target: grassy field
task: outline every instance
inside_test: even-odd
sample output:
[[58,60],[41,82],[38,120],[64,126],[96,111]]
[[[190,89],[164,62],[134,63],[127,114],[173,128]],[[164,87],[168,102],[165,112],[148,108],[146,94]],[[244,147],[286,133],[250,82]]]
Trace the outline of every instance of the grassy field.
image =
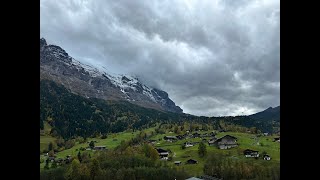
[[[126,132],[116,133],[109,135],[106,139],[96,138],[89,138],[88,137],[87,142],[94,141],[98,141],[94,144],[97,146],[101,146],[103,145],[105,146],[109,149],[113,149],[120,144],[122,140],[128,140],[135,137],[136,135],[140,133],[140,131],[131,132],[130,130],[130,132]],[[84,148],[88,147],[88,143],[84,143],[80,144],[81,143],[76,143],[72,148],[61,151],[56,153],[57,158],[64,158],[68,155],[75,156],[78,154],[78,150],[82,147]],[[48,136],[40,136],[40,150],[42,150],[48,147],[48,145],[51,141],[55,141],[56,138],[55,138]],[[153,128],[155,127],[147,129],[143,131],[149,134],[151,134],[149,133],[155,129]],[[40,169],[43,169],[45,163],[41,163],[40,165]],[[40,155],[40,158],[46,158],[42,155]],[[91,151],[86,151],[92,154],[94,153]]]
[[43,151],[45,149],[47,149],[50,142],[53,142],[57,139],[48,135],[42,135],[44,136],[40,136],[40,150]]
[[[208,154],[212,153],[217,154],[224,154],[234,158],[242,159],[246,161],[251,161],[255,163],[258,163],[264,166],[271,166],[280,164],[280,143],[272,141],[275,136],[265,136],[257,137],[253,134],[232,132],[225,132],[216,134],[218,138],[228,134],[237,137],[239,145],[238,147],[225,150],[221,150],[214,146],[209,146],[206,142]],[[187,141],[190,142],[200,142],[202,138],[192,138],[184,140],[180,140],[175,142],[168,142],[163,140],[163,136],[174,136],[178,134],[172,133],[167,133],[165,134],[158,134],[151,137],[149,139],[157,140],[155,147],[166,149],[170,149],[172,151],[173,157],[172,161],[168,161],[167,164],[172,167],[177,165],[174,165],[174,161],[181,161],[183,165],[177,166],[177,168],[184,169],[192,176],[198,176],[203,174],[203,167],[207,157],[200,158],[198,154],[198,145],[184,149],[181,149],[181,144]],[[106,139],[94,138],[89,138],[88,141],[93,140],[98,142],[94,145],[105,145],[108,149],[112,149],[119,145],[122,140],[128,140],[136,136],[136,135],[141,132],[138,131],[134,132],[123,132],[115,134],[109,135]],[[246,149],[258,150],[261,154],[264,150],[271,156],[271,161],[265,161],[261,158],[257,159],[251,158],[245,158],[242,151]],[[76,156],[78,152],[77,150],[83,147],[88,147],[88,143],[79,144],[77,143],[74,147],[57,153],[57,157],[65,158],[67,155]],[[49,137],[43,137],[39,139],[41,140],[43,146],[54,139]],[[194,159],[198,161],[198,164],[189,165],[184,163],[189,159]],[[143,131],[149,134],[155,129],[154,128],[150,128]],[[44,162],[40,164],[41,170],[44,166]],[[210,131],[201,131],[200,134],[205,133]],[[93,153],[92,150],[88,152]]]
[[[208,154],[212,153],[217,154],[221,154],[227,155],[234,158],[242,159],[246,161],[250,161],[261,164],[264,166],[271,166],[280,164],[280,143],[272,141],[274,136],[267,136],[257,137],[253,134],[230,132],[225,132],[217,134],[218,138],[228,134],[237,137],[239,145],[238,147],[225,150],[221,150],[214,146],[209,146],[206,142]],[[206,160],[206,157],[200,158],[198,154],[198,145],[184,149],[181,149],[181,144],[187,141],[190,142],[200,142],[202,138],[193,138],[185,140],[181,140],[174,142],[167,142],[163,140],[160,141],[154,146],[165,149],[170,149],[175,155],[170,163],[169,161],[167,165],[174,166],[174,161],[180,161],[183,163],[177,168],[182,168],[186,170],[190,175],[197,176],[202,175],[203,171],[204,164]],[[261,158],[257,159],[244,157],[243,152],[246,149],[258,150],[261,154],[264,150],[270,155],[272,159],[270,161],[266,161]],[[157,140],[166,135],[172,136],[177,134],[171,133],[167,133],[162,135],[157,135],[151,138]],[[189,159],[194,159],[198,161],[198,164],[184,164]],[[204,131],[199,133],[206,133]]]

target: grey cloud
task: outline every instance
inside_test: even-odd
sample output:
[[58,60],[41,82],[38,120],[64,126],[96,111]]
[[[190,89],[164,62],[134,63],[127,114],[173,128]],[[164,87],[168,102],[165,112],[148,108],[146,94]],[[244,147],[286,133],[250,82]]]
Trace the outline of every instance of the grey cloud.
[[41,37],[45,37],[49,43],[61,46],[73,57],[87,63],[103,65],[114,72],[136,75],[147,84],[167,91],[176,104],[182,107],[186,113],[211,116],[245,114],[254,113],[269,107],[279,105],[280,79],[280,40],[279,36],[280,26],[280,20],[279,16],[280,8],[279,1],[275,0],[261,1],[247,0],[236,1],[208,0],[199,1],[191,0],[181,0],[159,1],[154,0],[142,1],[121,0],[115,1],[96,0],[92,1],[59,1],[41,0],[40,19]]

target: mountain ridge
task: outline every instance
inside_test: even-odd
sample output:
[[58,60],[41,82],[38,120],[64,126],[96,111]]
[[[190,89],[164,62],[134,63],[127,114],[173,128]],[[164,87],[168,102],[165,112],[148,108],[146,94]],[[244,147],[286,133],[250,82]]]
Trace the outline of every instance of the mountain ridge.
[[249,115],[249,117],[255,120],[269,120],[280,121],[280,105],[275,107],[270,107],[264,110],[251,115]]
[[119,75],[106,72],[106,67],[94,67],[80,62],[73,58],[62,48],[56,45],[47,44],[45,38],[40,38],[40,79],[46,79],[51,80],[63,85],[73,93],[80,95],[87,98],[98,98],[106,100],[125,100],[144,107],[167,111],[171,112],[182,113],[183,111],[180,107],[175,105],[175,104],[169,97],[167,92],[154,88],[148,86],[140,82],[138,78],[127,75]]

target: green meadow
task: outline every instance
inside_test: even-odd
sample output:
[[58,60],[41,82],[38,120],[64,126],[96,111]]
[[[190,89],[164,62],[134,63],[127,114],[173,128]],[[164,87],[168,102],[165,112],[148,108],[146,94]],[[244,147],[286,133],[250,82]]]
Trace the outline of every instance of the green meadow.
[[[280,142],[273,142],[273,138],[277,136],[261,136],[259,137],[255,134],[232,132],[221,132],[215,136],[219,138],[225,135],[235,136],[238,140],[239,146],[237,147],[225,150],[219,149],[214,146],[208,146],[208,142],[205,142],[207,149],[207,155],[211,154],[226,155],[231,158],[240,159],[246,161],[260,164],[264,166],[272,166],[280,164]],[[203,140],[200,138],[192,138],[181,140],[174,142],[168,142],[162,139],[165,136],[174,136],[178,134],[173,133],[157,134],[153,136],[150,136],[154,128],[151,128],[144,130],[150,137],[147,139],[157,140],[154,146],[158,148],[162,148],[171,151],[172,160],[166,162],[168,166],[184,169],[191,175],[195,176],[199,176],[203,174],[203,169],[207,156],[200,158],[198,154],[198,144],[192,147],[182,149],[181,146],[184,142],[199,142]],[[118,133],[108,135],[106,139],[96,138],[88,138],[86,143],[81,143],[83,144],[76,143],[76,145],[70,149],[64,150],[56,154],[58,158],[63,158],[68,155],[75,156],[78,154],[78,150],[82,147],[88,147],[88,142],[93,141],[97,141],[94,145],[104,145],[109,149],[113,149],[120,144],[122,140],[128,140],[135,137],[141,131],[128,131],[124,132]],[[261,157],[257,159],[244,157],[243,152],[246,149],[258,150],[261,155],[264,151],[271,156],[271,161],[264,161]],[[46,136],[41,136],[40,139],[41,148],[44,148],[50,141],[54,141],[54,138]],[[186,164],[187,159],[194,159],[198,161],[198,164]],[[180,161],[183,163],[179,166],[175,166],[174,161]],[[199,134],[209,133],[212,131],[200,131]],[[44,162],[40,164],[41,170],[44,166]],[[87,151],[93,155],[94,151]],[[209,140],[209,136],[205,139]]]

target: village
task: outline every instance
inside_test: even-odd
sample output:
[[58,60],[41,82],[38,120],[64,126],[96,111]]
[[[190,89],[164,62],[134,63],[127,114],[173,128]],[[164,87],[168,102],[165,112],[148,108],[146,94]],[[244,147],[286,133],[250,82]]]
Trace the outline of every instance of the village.
[[[164,161],[171,162],[175,166],[179,167],[185,165],[189,166],[199,165],[199,160],[203,162],[203,159],[198,157],[199,156],[195,153],[197,149],[197,145],[202,142],[202,143],[206,144],[208,150],[217,152],[222,151],[226,151],[238,149],[237,152],[240,152],[238,147],[242,144],[239,141],[239,137],[236,137],[235,133],[222,131],[216,131],[206,132],[200,130],[192,133],[188,131],[184,134],[177,135],[172,132],[167,132],[169,133],[163,135],[159,134],[155,136],[149,138],[143,143],[147,143],[153,146],[158,153],[159,157],[159,160]],[[262,152],[254,148],[246,148],[241,151],[242,157],[247,158],[259,159],[269,161],[273,158],[266,151]],[[58,165],[69,164],[75,156],[75,154],[69,154],[64,157],[57,157],[56,153],[52,155],[44,154],[45,160]],[[86,147],[82,147],[75,150],[79,152],[82,151],[87,151],[93,153],[96,151],[103,151],[108,150],[108,144],[102,145],[94,145],[95,143],[99,144],[97,140],[92,141],[88,141]],[[268,133],[263,133],[262,136],[265,137],[270,137],[270,143],[280,143],[280,137],[277,136],[272,139]],[[258,138],[254,135],[250,135],[252,140],[256,145],[255,146],[259,147],[259,142],[256,142]],[[188,153],[191,155],[187,155],[188,149],[192,149],[192,153]],[[186,153],[182,152],[186,149]],[[235,156],[230,156],[231,157],[237,157]],[[219,138],[218,133],[220,136]]]
[[[240,144],[237,143],[237,138],[233,136],[229,135],[224,135],[223,137],[219,138],[216,137],[216,133],[213,132],[200,134],[201,133],[196,132],[192,134],[191,134],[187,133],[183,135],[171,136],[164,136],[163,139],[164,140],[170,143],[176,142],[180,140],[185,140],[198,138],[200,141],[189,142],[188,140],[181,145],[185,148],[193,147],[201,142],[207,143],[208,146],[215,146],[216,148],[224,150],[224,149],[228,149],[236,147]],[[244,157],[249,158],[254,158],[258,159],[260,157],[259,151],[249,149],[245,149],[243,152]],[[162,160],[168,160],[169,154],[170,156],[170,152],[161,148],[156,148],[156,149],[159,154],[159,158]],[[271,156],[266,153],[262,155],[262,159],[267,161],[271,160]],[[184,163],[187,164],[197,164],[198,162],[197,160],[193,159],[189,159]],[[153,145],[157,144],[157,140],[149,140],[148,142]],[[274,138],[273,142],[279,142],[280,144],[280,137],[275,137],[277,138]],[[174,161],[175,166],[176,165],[180,165],[183,163],[180,161]],[[264,133],[264,136],[268,136],[268,133]]]

